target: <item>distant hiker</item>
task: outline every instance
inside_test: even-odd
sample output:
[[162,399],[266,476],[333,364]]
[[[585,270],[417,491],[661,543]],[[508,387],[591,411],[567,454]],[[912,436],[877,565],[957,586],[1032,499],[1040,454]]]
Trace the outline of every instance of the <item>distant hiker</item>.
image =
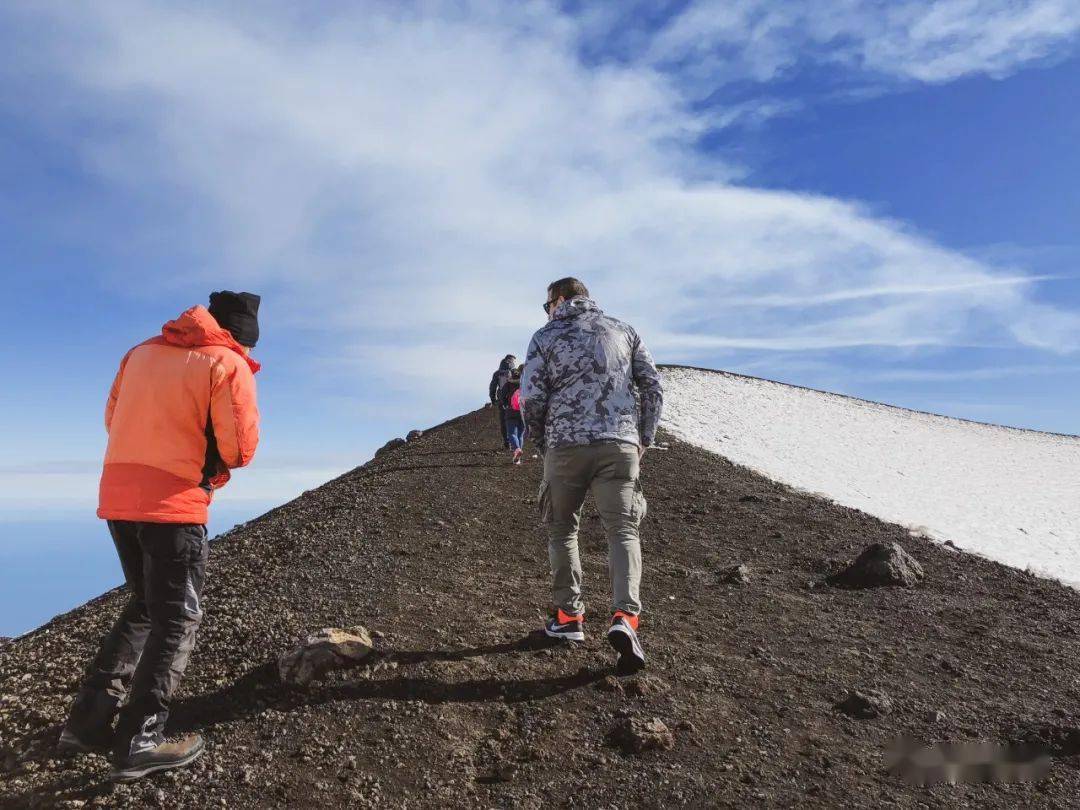
[[[211,294],[209,310],[197,305],[163,326],[162,334],[135,347],[123,357],[106,403],[105,424],[109,436],[100,488],[98,516],[107,520],[131,598],[102,644],[75,701],[57,748],[67,754],[112,750],[113,780],[126,781],[191,763],[204,751],[204,741],[200,735],[188,735],[177,742],[166,742],[164,731],[171,699],[186,668],[204,612],[200,601],[209,549],[206,525],[213,492],[229,481],[229,470],[249,464],[256,450],[259,422],[254,375],[261,366],[248,355],[260,335],[257,318],[260,297],[249,293],[217,292]],[[120,713],[114,735],[111,721]]]
[[500,387],[499,402],[503,412],[507,435],[510,441],[513,463],[518,466],[521,462],[525,432],[525,425],[522,414],[520,385],[523,366],[519,366],[511,371],[509,379]]
[[549,559],[554,581],[554,611],[544,629],[549,637],[583,641],[584,604],[581,593],[582,573],[577,539],[582,506],[591,490],[607,534],[614,615],[606,637],[619,654],[619,671],[632,672],[644,667],[644,655],[637,633],[641,605],[639,597],[641,566],[639,526],[647,507],[638,479],[641,457],[654,438],[661,415],[663,396],[659,373],[645,345],[630,326],[603,314],[579,279],[565,278],[550,284],[544,309],[550,321],[531,338],[523,380],[524,416],[530,435],[544,457],[544,477],[539,499],[541,516],[549,537]]
[[508,432],[503,408],[500,402],[500,392],[502,387],[509,379],[511,370],[518,365],[517,357],[509,353],[502,360],[499,367],[492,376],[489,386],[489,399],[495,410],[499,425],[499,429],[504,448],[511,449],[510,438]]

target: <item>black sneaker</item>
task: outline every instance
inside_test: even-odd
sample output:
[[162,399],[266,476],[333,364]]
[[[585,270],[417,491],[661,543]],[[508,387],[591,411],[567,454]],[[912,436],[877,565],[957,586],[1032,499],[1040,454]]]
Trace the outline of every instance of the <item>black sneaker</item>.
[[558,608],[547,622],[544,629],[545,633],[548,637],[572,641],[584,641],[583,623],[584,619],[583,614],[568,614]]
[[109,776],[114,782],[130,782],[154,773],[187,766],[195,761],[205,750],[205,741],[199,734],[188,735],[176,742],[140,740],[138,734],[132,741],[128,755],[115,757],[113,770]]
[[636,629],[639,617],[617,611],[608,632],[608,640],[611,645],[619,654],[617,665],[618,671],[622,674],[633,674],[645,667],[645,656]]

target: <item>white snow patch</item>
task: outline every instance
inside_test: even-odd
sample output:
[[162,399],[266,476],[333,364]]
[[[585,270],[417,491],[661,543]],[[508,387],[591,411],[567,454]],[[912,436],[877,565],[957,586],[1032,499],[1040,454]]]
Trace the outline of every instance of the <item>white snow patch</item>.
[[825,497],[930,537],[1014,566],[1080,586],[1080,438],[995,426],[932,415],[738,375],[680,368],[664,370],[665,406],[663,426],[677,438],[720,455],[784,484]]

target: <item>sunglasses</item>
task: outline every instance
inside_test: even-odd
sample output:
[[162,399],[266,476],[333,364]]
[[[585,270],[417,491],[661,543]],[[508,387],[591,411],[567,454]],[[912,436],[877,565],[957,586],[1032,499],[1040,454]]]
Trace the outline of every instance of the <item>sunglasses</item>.
[[546,314],[550,314],[551,310],[555,304],[555,301],[548,301],[543,304],[543,309]]

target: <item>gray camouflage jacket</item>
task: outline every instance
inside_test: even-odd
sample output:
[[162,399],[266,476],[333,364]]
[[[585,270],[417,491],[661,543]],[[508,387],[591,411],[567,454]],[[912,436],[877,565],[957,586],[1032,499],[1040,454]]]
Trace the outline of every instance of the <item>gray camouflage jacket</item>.
[[535,333],[529,347],[522,382],[523,414],[531,437],[540,449],[590,444],[599,441],[612,440],[647,446],[652,444],[661,415],[663,395],[659,373],[648,350],[632,327],[604,314],[592,299],[577,297],[561,304],[548,324]]

